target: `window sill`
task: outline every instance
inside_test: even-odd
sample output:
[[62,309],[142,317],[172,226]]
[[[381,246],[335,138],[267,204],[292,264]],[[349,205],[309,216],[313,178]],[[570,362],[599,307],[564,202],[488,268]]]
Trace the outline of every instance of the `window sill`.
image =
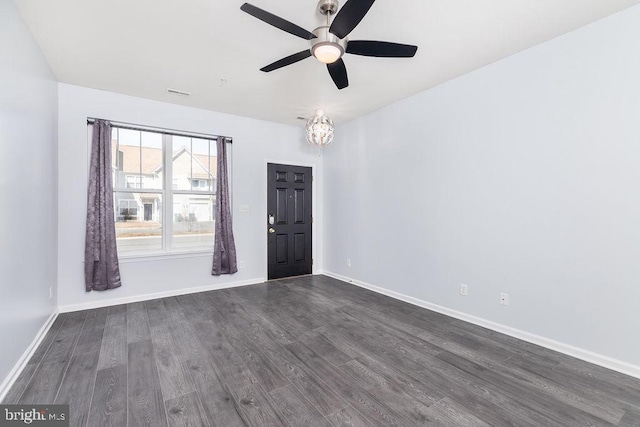
[[119,263],[129,263],[155,261],[177,259],[184,259],[202,257],[209,257],[213,255],[213,249],[204,249],[200,250],[178,251],[168,253],[170,252],[156,252],[135,254],[119,255]]

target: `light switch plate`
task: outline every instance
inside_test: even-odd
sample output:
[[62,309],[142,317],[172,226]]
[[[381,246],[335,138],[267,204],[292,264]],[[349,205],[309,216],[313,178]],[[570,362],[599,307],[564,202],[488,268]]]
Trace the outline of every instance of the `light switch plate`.
[[250,211],[250,209],[248,205],[241,205],[239,208],[239,212],[242,213],[249,213]]

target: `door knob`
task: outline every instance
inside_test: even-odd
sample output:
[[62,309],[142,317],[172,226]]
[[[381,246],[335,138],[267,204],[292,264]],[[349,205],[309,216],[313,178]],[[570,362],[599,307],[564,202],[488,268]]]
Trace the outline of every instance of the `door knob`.
[[274,228],[270,227],[268,230],[268,232],[272,234],[275,233],[276,230]]

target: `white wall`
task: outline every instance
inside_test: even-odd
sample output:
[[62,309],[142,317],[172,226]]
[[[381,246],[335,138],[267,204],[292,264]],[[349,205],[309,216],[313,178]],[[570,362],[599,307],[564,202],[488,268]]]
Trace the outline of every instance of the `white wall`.
[[56,283],[57,215],[56,157],[57,125],[57,84],[39,49],[11,1],[0,1],[0,127],[0,199],[2,203],[0,211],[0,384],[7,378],[11,370],[34,339],[46,320],[55,311],[55,301],[49,298],[49,289]]
[[[332,148],[325,151],[324,258],[325,270],[451,309],[596,353],[640,367],[640,140],[640,5],[338,127]],[[510,293],[510,307],[499,305],[499,292]],[[460,297],[460,283],[469,284],[469,297]],[[346,257],[352,258],[352,268],[346,268]]]
[[[231,284],[261,281],[266,279],[266,167],[267,161],[315,166],[314,206],[322,206],[322,162],[319,151],[305,143],[302,127],[288,126],[138,98],[64,84],[59,84],[59,232],[60,236],[58,274],[59,291],[58,299],[61,310],[77,309],[81,305],[102,304],[115,299],[131,299],[162,292],[176,292],[195,287],[225,287]],[[89,143],[87,139],[87,117],[95,117],[150,126],[233,137],[232,156],[232,192],[234,233],[239,261],[244,261],[245,267],[236,274],[218,277],[211,276],[212,254],[186,258],[120,262],[123,284],[121,288],[103,292],[85,293],[83,270]],[[322,252],[321,234],[314,228],[314,251],[317,269],[321,268],[318,254]],[[239,205],[249,205],[250,213],[239,213]]]

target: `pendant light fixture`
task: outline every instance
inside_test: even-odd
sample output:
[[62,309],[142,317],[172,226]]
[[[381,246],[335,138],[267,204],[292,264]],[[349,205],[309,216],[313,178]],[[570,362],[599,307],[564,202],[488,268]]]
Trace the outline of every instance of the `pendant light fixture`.
[[321,146],[327,145],[331,143],[334,137],[334,124],[332,119],[324,115],[324,110],[317,110],[316,115],[307,121],[306,126],[306,138],[309,143]]

